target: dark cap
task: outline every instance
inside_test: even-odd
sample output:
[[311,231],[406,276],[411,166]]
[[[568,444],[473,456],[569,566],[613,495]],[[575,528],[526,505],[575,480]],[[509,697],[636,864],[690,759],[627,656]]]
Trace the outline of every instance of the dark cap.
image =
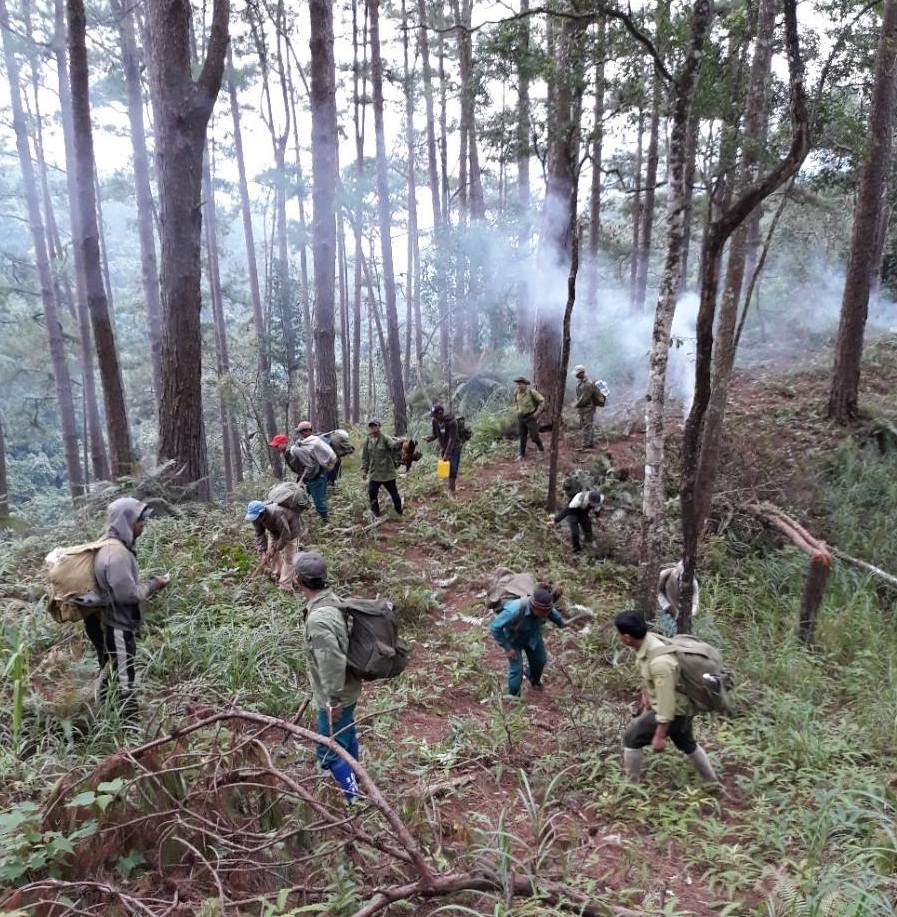
[[444,409],[443,405],[438,403],[433,403],[431,410],[431,414],[435,415],[437,414],[444,413]]
[[315,551],[298,552],[293,561],[293,572],[303,581],[318,581],[325,582],[327,578],[327,565],[321,554]]
[[643,639],[647,633],[648,627],[643,617],[639,612],[633,611],[627,611],[616,615],[614,619],[614,624],[618,632],[632,637],[638,640]]
[[532,600],[533,604],[543,607],[552,607],[554,603],[553,595],[550,589],[544,586],[539,586],[532,592]]
[[599,490],[591,490],[588,494],[588,501],[591,506],[599,509],[603,503],[603,496]]
[[375,419],[370,419],[367,424],[368,427],[376,425],[377,427],[381,426],[381,422],[379,419],[373,418]]
[[520,384],[529,385],[530,381],[525,377],[519,376],[512,381],[516,384]]

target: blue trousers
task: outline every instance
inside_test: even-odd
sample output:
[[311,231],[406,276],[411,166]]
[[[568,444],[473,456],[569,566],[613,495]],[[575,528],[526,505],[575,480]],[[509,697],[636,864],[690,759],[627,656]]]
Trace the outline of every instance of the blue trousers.
[[[319,709],[317,713],[317,722],[318,732],[322,735],[333,738],[344,749],[357,759],[359,755],[359,748],[354,716],[355,704],[343,708],[342,714],[334,724],[331,732],[327,709]],[[322,769],[331,769],[340,759],[323,744],[317,744],[316,749],[316,757]]]
[[328,479],[326,473],[322,473],[314,478],[306,482],[306,488],[314,504],[316,511],[321,518],[326,521],[329,515],[329,510],[327,502],[327,497]]
[[523,655],[526,655],[528,666],[528,679],[533,684],[539,684],[547,661],[547,653],[541,634],[535,646],[513,647],[515,651],[515,657],[508,660],[508,692],[513,695],[519,695],[521,689],[523,673]]

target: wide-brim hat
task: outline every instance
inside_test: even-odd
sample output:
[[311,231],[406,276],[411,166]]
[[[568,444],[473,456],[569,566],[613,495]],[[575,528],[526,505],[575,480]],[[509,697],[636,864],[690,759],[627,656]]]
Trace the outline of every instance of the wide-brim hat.
[[512,381],[516,384],[530,385],[530,381],[526,378],[522,376],[519,376]]

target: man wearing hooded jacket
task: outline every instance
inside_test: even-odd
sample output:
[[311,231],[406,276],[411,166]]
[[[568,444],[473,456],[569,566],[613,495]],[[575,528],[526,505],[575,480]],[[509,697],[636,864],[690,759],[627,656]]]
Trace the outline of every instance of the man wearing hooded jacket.
[[141,603],[171,583],[167,574],[140,582],[135,546],[152,511],[150,507],[133,497],[123,497],[112,502],[107,509],[107,527],[102,539],[111,539],[113,543],[105,545],[97,551],[94,564],[94,572],[103,602],[102,618],[105,629],[105,643],[111,670],[105,675],[104,691],[116,690],[125,717],[134,717],[137,713],[137,702],[133,692],[137,682],[135,666],[137,632],[142,628]]

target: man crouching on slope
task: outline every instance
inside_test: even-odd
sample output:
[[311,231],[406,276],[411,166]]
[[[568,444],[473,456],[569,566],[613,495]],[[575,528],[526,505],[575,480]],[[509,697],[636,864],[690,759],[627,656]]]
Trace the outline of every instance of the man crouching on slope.
[[643,747],[650,745],[655,752],[663,752],[668,737],[678,749],[688,756],[700,775],[709,783],[718,786],[719,782],[705,751],[696,741],[693,734],[693,719],[696,712],[692,703],[680,688],[679,664],[674,655],[667,653],[654,656],[651,650],[666,646],[659,637],[649,631],[644,619],[638,612],[622,612],[613,619],[620,643],[635,650],[637,663],[642,680],[642,712],[625,731],[623,738],[623,759],[625,775],[634,783],[640,783],[643,763]]

